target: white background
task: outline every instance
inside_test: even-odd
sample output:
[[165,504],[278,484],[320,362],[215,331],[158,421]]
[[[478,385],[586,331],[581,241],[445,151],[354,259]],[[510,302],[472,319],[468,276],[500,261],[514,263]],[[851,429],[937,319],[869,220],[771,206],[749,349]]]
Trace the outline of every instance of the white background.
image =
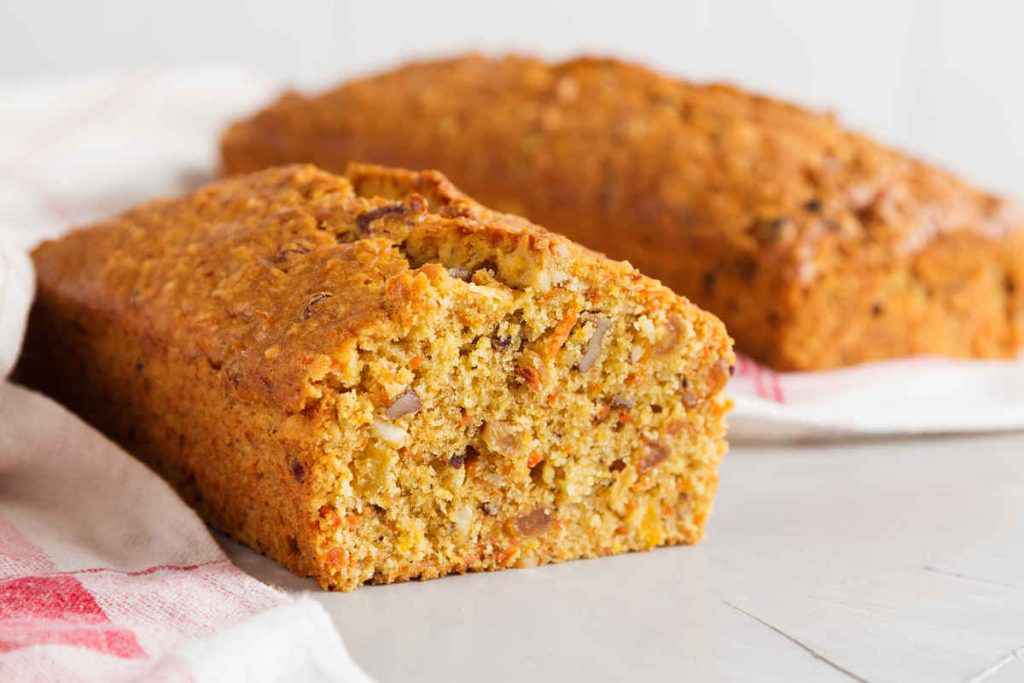
[[287,82],[309,86],[333,82],[349,74],[379,68],[411,57],[476,49],[490,52],[517,49],[558,57],[589,51],[632,57],[695,79],[727,80],[822,108],[834,109],[853,125],[954,169],[988,187],[1024,196],[1024,175],[1019,171],[1024,153],[1024,50],[1021,45],[1024,10],[1022,3],[908,0],[846,2],[778,1],[617,2],[520,0],[500,3],[437,0],[403,3],[258,0],[249,2],[178,0],[172,2],[7,0],[0,5],[0,79],[59,77],[128,67],[216,63],[240,64]]

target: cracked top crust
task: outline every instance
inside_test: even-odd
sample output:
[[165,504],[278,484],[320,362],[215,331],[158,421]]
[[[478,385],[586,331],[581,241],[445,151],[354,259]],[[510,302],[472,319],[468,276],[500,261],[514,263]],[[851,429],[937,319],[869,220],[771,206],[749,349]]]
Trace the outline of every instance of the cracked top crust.
[[152,345],[206,361],[240,397],[268,401],[291,412],[301,411],[322,395],[325,386],[345,385],[357,335],[393,339],[429,300],[458,280],[461,270],[487,266],[505,287],[543,291],[568,274],[594,281],[627,281],[648,299],[705,314],[624,263],[614,262],[517,217],[492,212],[463,195],[439,172],[418,173],[354,164],[343,177],[306,165],[294,165],[215,182],[186,197],[148,202],[113,219],[38,247],[34,255],[41,285],[89,310],[100,311],[141,332]]
[[[575,159],[572,200],[612,207],[625,200],[633,202],[656,242],[675,238],[680,231],[713,231],[742,251],[786,253],[801,261],[811,261],[812,253],[852,243],[900,252],[915,251],[940,233],[969,229],[997,240],[1024,223],[1019,207],[977,189],[949,173],[841,127],[834,117],[720,84],[695,84],[611,59],[581,58],[554,64],[518,55],[496,59],[474,56],[412,64],[387,73],[350,82],[326,93],[308,97],[290,92],[272,106],[227,130],[223,143],[226,169],[233,171],[300,158],[328,165],[332,159],[331,140],[336,139],[351,159],[433,159],[432,166],[460,156],[460,140],[482,144],[498,135],[518,142],[513,150],[500,138],[495,144],[513,168],[519,162],[540,176],[559,159]],[[375,132],[397,127],[391,116],[440,125],[415,127],[401,137],[402,151],[383,149]]]

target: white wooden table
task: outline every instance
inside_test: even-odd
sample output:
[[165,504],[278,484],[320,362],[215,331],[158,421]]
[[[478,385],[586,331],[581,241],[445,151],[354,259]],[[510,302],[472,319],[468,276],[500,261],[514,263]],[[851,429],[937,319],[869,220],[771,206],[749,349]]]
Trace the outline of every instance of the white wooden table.
[[362,589],[350,594],[326,594],[240,546],[225,541],[228,551],[243,568],[266,581],[294,591],[310,590],[327,607],[354,658],[378,681],[660,681],[1024,681],[1024,434],[876,441],[840,445],[735,447],[724,464],[719,498],[706,540],[697,546],[533,569]]

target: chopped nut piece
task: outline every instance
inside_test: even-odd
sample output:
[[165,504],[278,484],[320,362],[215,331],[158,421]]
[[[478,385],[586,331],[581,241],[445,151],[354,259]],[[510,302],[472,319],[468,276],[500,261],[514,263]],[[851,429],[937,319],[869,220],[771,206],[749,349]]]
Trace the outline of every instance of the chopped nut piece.
[[787,217],[778,217],[776,218],[757,220],[749,227],[749,233],[762,247],[770,247],[793,239],[796,232],[796,224]]
[[520,453],[524,445],[524,434],[521,429],[509,424],[501,422],[488,422],[483,429],[481,435],[485,444],[489,450],[502,455],[515,455]]
[[472,508],[468,505],[464,505],[454,511],[452,517],[456,530],[461,536],[466,536],[469,532],[473,517],[473,513]]
[[385,414],[388,419],[394,420],[404,416],[418,412],[422,408],[422,403],[420,398],[412,388],[408,388],[400,394],[389,407]]
[[648,470],[656,466],[668,458],[669,454],[669,450],[665,446],[658,442],[647,441],[647,452],[641,460],[639,464],[640,471]]
[[388,444],[397,448],[405,445],[408,438],[408,434],[404,429],[382,420],[374,420],[373,426],[379,437]]
[[310,252],[312,248],[308,243],[302,242],[295,242],[284,246],[279,249],[272,260],[276,264],[280,264],[287,260],[290,255],[297,254],[305,254]]
[[733,371],[731,364],[727,360],[723,359],[714,364],[709,371],[708,376],[709,394],[716,394],[726,385]]
[[391,214],[400,214],[406,212],[406,207],[402,202],[389,205],[385,205],[361,214],[357,217],[356,222],[357,227],[360,233],[365,233],[369,231],[371,223],[380,217]]
[[669,332],[658,344],[655,349],[656,353],[661,356],[667,355],[675,351],[684,333],[684,322],[677,314],[669,314],[668,321]]
[[581,372],[587,372],[598,360],[600,354],[603,339],[611,326],[611,321],[603,317],[598,317],[594,319],[595,330],[588,343],[584,354],[579,362],[578,367]]
[[681,400],[686,408],[690,410],[697,408],[703,403],[704,397],[692,390],[688,389],[684,379],[683,388],[680,393]]
[[717,394],[727,383],[735,368],[727,360],[721,360],[710,367],[705,375],[707,388],[704,394],[691,387],[689,380],[685,376],[680,381],[680,397],[686,409],[693,409],[698,407],[706,401],[709,396]]
[[525,536],[532,536],[541,534],[549,528],[552,522],[552,518],[543,507],[539,507],[528,513],[520,516],[516,520],[516,526],[519,532]]
[[302,319],[305,320],[309,319],[312,315],[317,304],[333,296],[332,292],[322,291],[312,295],[305,307],[302,314]]
[[614,395],[610,402],[611,407],[617,409],[632,409],[635,405],[635,401],[628,397],[620,395]]

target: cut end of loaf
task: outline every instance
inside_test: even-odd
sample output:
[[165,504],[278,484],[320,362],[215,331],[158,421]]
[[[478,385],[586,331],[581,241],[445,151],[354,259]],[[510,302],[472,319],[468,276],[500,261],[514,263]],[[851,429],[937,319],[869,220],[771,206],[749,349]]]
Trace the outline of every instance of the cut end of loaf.
[[[716,487],[718,463],[725,451],[724,415],[729,406],[721,394],[733,364],[729,340],[720,322],[627,266],[614,263],[477,206],[436,196],[423,182],[447,187],[437,176],[378,176],[371,166],[349,170],[357,191],[398,203],[389,211],[376,210],[374,229],[391,236],[411,268],[388,283],[409,305],[393,314],[398,324],[377,336],[363,336],[352,348],[350,378],[317,405],[329,432],[310,509],[316,523],[314,574],[324,587],[347,590],[366,582],[382,583],[461,572],[519,567],[697,541],[702,535]],[[458,216],[453,225],[403,220],[422,198]]]

